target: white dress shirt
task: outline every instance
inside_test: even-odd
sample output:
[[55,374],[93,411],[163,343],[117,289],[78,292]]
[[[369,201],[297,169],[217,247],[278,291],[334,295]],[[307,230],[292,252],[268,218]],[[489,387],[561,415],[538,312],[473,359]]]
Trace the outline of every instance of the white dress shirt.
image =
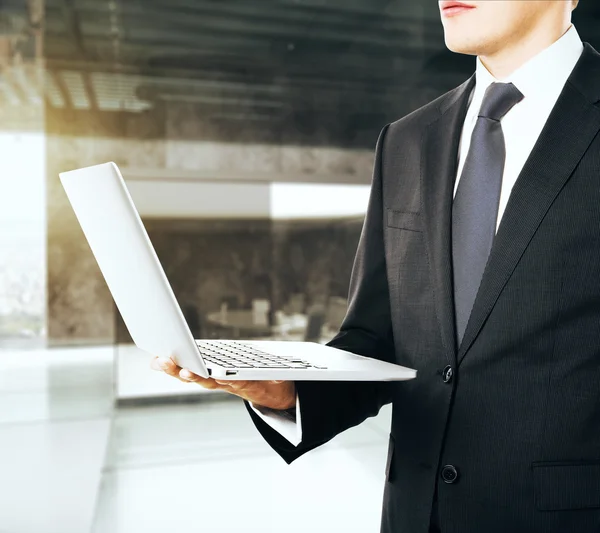
[[[523,100],[514,106],[501,121],[505,140],[506,156],[497,223],[498,229],[514,185],[533,149],[568,79],[583,51],[583,44],[575,27],[571,26],[569,30],[557,41],[529,61],[505,79],[499,80],[492,75],[478,58],[476,69],[476,85],[471,95],[460,141],[458,170],[454,193],[456,192],[470,146],[471,139],[486,90],[494,82],[513,83],[524,96]],[[297,397],[296,420],[276,411],[253,407],[254,411],[267,423],[276,430],[292,444],[296,446],[302,441],[302,433],[299,401]]]
[[569,30],[556,42],[533,58],[505,79],[498,80],[488,71],[479,58],[477,60],[475,89],[473,90],[461,137],[457,178],[454,193],[456,192],[470,146],[473,133],[486,90],[493,82],[513,83],[524,96],[523,100],[514,106],[505,116],[501,122],[505,140],[506,155],[497,223],[498,228],[514,185],[533,149],[568,79],[583,51],[583,44],[575,27],[571,26]]

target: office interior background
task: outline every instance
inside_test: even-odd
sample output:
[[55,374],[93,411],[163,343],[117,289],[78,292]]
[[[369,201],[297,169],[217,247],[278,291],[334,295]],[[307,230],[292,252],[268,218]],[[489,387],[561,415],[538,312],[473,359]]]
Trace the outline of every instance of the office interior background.
[[[0,7],[0,531],[4,533],[269,532],[339,531],[369,533],[378,531],[390,410],[288,466],[263,443],[238,399],[184,384],[149,369],[150,356],[134,347],[57,178],[59,172],[112,160],[118,163],[194,335],[199,338],[256,338],[326,342],[335,334],[345,313],[349,277],[367,203],[375,143],[381,128],[461,83],[473,72],[475,59],[452,54],[445,49],[437,2],[433,0],[3,0]],[[594,0],[582,0],[573,18],[582,38],[600,49],[600,5]]]

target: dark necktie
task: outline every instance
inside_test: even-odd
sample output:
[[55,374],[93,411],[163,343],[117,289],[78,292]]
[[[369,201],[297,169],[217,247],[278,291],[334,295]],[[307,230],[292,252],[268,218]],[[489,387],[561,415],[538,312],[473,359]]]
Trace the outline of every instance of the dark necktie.
[[494,83],[487,88],[479,114],[454,201],[452,212],[452,246],[457,340],[461,343],[491,250],[496,231],[499,204],[506,154],[504,137],[500,120],[524,97],[512,83]]

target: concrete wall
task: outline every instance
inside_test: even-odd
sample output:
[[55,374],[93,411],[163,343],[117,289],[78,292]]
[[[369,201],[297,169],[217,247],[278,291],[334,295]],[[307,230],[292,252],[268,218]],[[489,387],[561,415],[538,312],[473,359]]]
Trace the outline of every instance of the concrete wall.
[[[48,309],[48,338],[51,343],[89,342],[94,343],[112,342],[116,336],[113,302],[58,179],[58,172],[113,160],[123,169],[127,179],[127,169],[136,169],[135,190],[151,191],[157,179],[145,181],[141,169],[160,170],[165,182],[184,173],[187,180],[194,180],[195,173],[203,180],[209,172],[213,180],[226,182],[234,175],[246,174],[250,179],[285,181],[289,175],[298,180],[344,181],[369,183],[373,156],[371,150],[300,146],[270,143],[217,142],[203,138],[203,125],[196,114],[186,104],[184,113],[181,105],[173,102],[164,109],[138,114],[95,112],[49,113],[47,119]],[[161,214],[169,218],[179,218],[177,212]]]

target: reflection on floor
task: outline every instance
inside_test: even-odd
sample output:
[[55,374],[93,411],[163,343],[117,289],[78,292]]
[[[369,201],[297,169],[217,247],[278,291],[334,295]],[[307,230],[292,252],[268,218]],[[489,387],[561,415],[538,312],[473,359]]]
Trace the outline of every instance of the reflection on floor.
[[0,351],[0,473],[0,531],[8,533],[79,533],[89,531],[95,512],[97,495],[108,441],[112,411],[112,348],[75,349],[63,350],[10,351],[6,348]]
[[196,402],[113,408],[113,347],[23,352],[0,351],[0,531],[10,533],[64,533],[211,532],[323,532],[336,531],[368,533],[378,531],[387,435],[389,424],[389,410],[337,438],[333,442],[287,466],[258,435],[239,400],[218,395],[203,396]]

